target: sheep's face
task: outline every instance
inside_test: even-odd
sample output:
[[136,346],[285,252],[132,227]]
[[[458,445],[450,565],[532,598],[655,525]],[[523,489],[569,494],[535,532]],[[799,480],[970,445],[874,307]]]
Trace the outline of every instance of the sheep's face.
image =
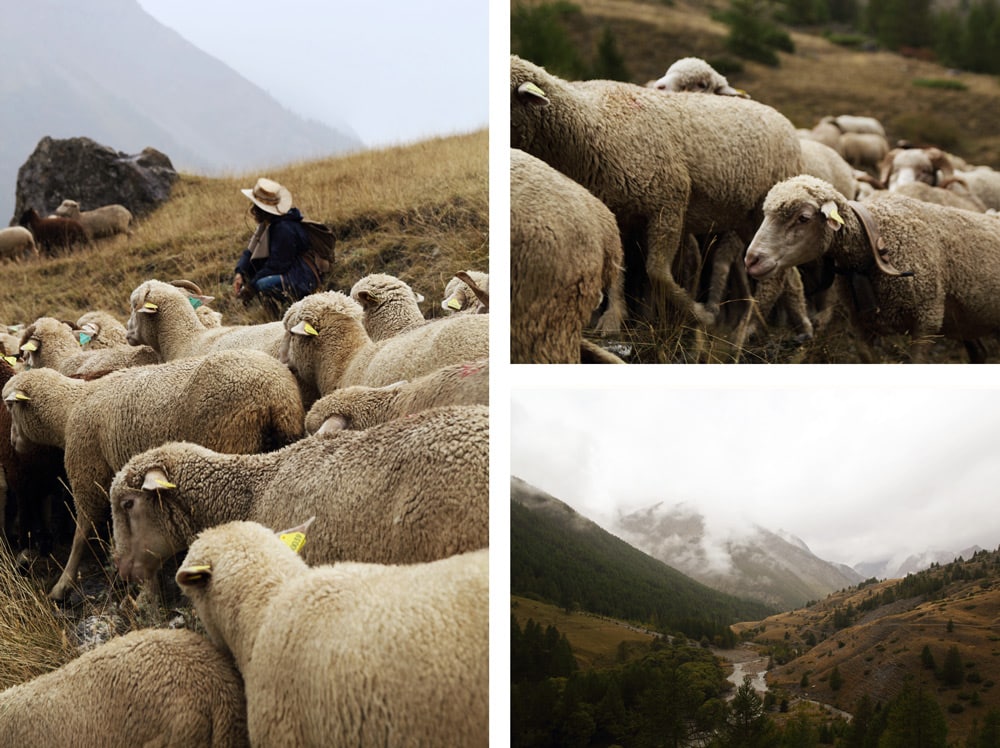
[[558,79],[548,74],[542,68],[512,55],[511,60],[511,96],[510,109],[511,131],[511,147],[531,151],[530,145],[535,138],[535,132],[542,127],[542,113],[550,104],[551,89]]
[[928,155],[920,149],[909,149],[901,151],[894,156],[892,163],[892,168],[888,186],[890,191],[894,191],[899,187],[912,182],[922,182],[933,186],[937,183],[936,169]]
[[115,562],[122,578],[126,580],[146,580],[152,578],[165,560],[178,553],[186,547],[185,539],[177,521],[173,521],[177,506],[170,495],[178,487],[171,483],[161,468],[151,468],[144,471],[123,471],[112,487],[111,498]]
[[148,290],[141,287],[135,290],[130,298],[131,313],[126,326],[126,340],[131,345],[149,345],[159,350],[156,344],[156,326],[158,322],[159,305],[148,299]]
[[[45,411],[56,412],[57,404],[52,401],[51,392],[41,383],[34,382],[35,377],[28,378],[24,375],[35,372],[27,372],[11,378],[3,388],[4,402],[10,413],[11,419],[10,442],[15,451],[20,454],[27,454],[33,452],[37,445],[48,445],[62,447],[63,443],[57,443],[44,417]],[[37,371],[48,374],[49,370],[41,369]]]
[[749,275],[757,279],[763,279],[785,269],[819,258],[829,245],[833,232],[839,229],[843,223],[835,202],[831,201],[820,205],[810,198],[783,205],[782,209],[766,214],[763,222],[752,240],[745,257],[745,264]]

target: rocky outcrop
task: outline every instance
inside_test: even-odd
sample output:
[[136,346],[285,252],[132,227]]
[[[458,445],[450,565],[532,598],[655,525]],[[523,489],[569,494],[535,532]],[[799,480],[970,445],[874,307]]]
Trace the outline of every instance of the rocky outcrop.
[[20,168],[17,175],[15,216],[20,216],[25,209],[34,208],[43,216],[52,212],[65,199],[77,200],[84,211],[110,204],[124,204],[136,217],[148,214],[169,198],[171,189],[178,176],[169,158],[156,149],[147,148],[135,156],[123,153],[84,137],[56,139],[46,136],[39,142],[34,151]]

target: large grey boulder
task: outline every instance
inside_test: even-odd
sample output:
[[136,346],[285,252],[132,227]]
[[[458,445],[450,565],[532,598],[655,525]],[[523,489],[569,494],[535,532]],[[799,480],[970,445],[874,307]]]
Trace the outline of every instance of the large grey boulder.
[[39,142],[34,151],[17,172],[15,216],[19,216],[28,208],[34,208],[43,216],[52,213],[64,199],[77,200],[84,211],[109,204],[122,204],[138,217],[149,213],[169,198],[171,189],[178,176],[169,158],[156,149],[147,148],[137,155],[128,155],[84,137],[56,139],[46,136]]

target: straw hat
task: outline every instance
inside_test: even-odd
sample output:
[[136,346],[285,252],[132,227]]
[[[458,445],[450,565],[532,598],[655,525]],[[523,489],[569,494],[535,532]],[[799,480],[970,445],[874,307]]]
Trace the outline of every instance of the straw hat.
[[261,209],[275,215],[284,215],[293,205],[292,195],[288,190],[275,181],[265,178],[259,178],[252,189],[241,189],[242,193]]

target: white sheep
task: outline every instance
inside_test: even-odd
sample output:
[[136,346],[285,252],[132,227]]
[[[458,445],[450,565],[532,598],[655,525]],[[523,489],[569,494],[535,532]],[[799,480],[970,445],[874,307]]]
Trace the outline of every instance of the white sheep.
[[78,746],[82,748],[130,748],[138,745],[183,748],[198,746],[225,748],[248,745],[245,698],[242,679],[231,658],[200,635],[186,630],[143,629],[115,638],[87,652],[59,668],[0,692],[0,744],[7,746]]
[[[866,334],[907,333],[911,336],[911,354],[914,361],[922,358],[932,336],[942,335],[964,341],[971,358],[976,361],[975,340],[1000,328],[1000,238],[993,217],[926,203],[889,192],[881,192],[862,203],[852,203],[825,182],[808,176],[795,177],[772,188],[764,205],[765,219],[747,251],[746,265],[751,276],[761,277],[823,256],[831,260],[836,271],[848,275],[866,288],[873,302],[855,310],[855,318]],[[869,212],[877,235],[870,237],[862,217]]]
[[416,292],[405,282],[393,276],[381,273],[368,275],[355,283],[350,292],[350,296],[361,305],[364,313],[363,323],[366,330],[373,341],[379,341],[427,323],[418,305],[424,301],[424,297]]
[[884,136],[874,133],[845,132],[840,136],[839,145],[837,149],[840,154],[849,164],[870,172],[876,172],[880,164],[890,150],[888,142]]
[[432,408],[447,405],[489,405],[489,363],[486,359],[447,366],[407,382],[403,381],[381,387],[372,387],[357,385],[338,389],[316,401],[306,414],[305,429],[307,433],[332,433],[344,428],[362,430],[381,423]]
[[37,257],[38,251],[31,231],[23,226],[12,226],[0,228],[0,259],[13,260],[23,260],[30,256]]
[[200,530],[234,520],[251,520],[274,526],[290,526],[306,515],[318,518],[303,557],[311,564],[347,560],[383,563],[411,563],[433,560],[488,545],[489,487],[489,414],[487,406],[452,406],[428,410],[362,431],[346,431],[334,437],[315,435],[268,454],[223,454],[189,442],[167,443],[132,457],[117,474],[110,488],[114,534],[114,557],[123,579],[151,580],[163,561],[188,547]]
[[[161,359],[158,353],[149,346],[134,347],[127,344],[90,350],[81,347],[81,333],[86,334],[83,329],[75,330],[68,324],[52,317],[40,317],[22,331],[22,343],[20,347],[23,359],[29,368],[48,367],[68,376],[94,378],[115,370],[160,363]],[[91,321],[89,330],[95,330]]]
[[820,123],[834,125],[842,134],[847,132],[876,134],[885,137],[886,133],[883,125],[879,120],[871,116],[851,115],[842,115],[832,116],[821,117]]
[[125,325],[112,313],[102,310],[93,310],[83,314],[77,319],[76,324],[78,330],[77,334],[81,347],[90,350],[126,346],[128,345]]
[[682,92],[705,93],[750,98],[748,92],[732,87],[728,80],[703,59],[695,57],[686,57],[673,62],[661,78],[651,83],[650,87],[667,92]]
[[891,191],[900,191],[915,198],[946,205],[984,212],[991,207],[1000,208],[1000,175],[988,169],[978,169],[956,172],[953,165],[953,156],[936,148],[896,148],[889,152],[880,164],[880,180]]
[[341,292],[328,291],[307,296],[291,305],[283,320],[286,330],[278,358],[293,371],[305,390],[324,396],[337,388],[357,384],[380,386],[417,377],[447,365],[487,357],[489,346],[489,315],[454,315],[377,342],[371,340],[363,325],[363,312],[359,304]]
[[[450,278],[445,287],[444,296],[440,307],[447,312],[463,312],[480,313],[488,310],[488,304],[484,303],[473,287],[472,287],[457,275]],[[489,274],[480,271],[468,270],[463,272],[482,293],[489,294]]]
[[157,280],[148,280],[139,285],[130,296],[131,313],[127,325],[127,338],[131,345],[148,345],[158,352],[165,362],[189,356],[202,355],[206,352],[233,349],[257,349],[276,357],[284,331],[281,321],[255,325],[206,327],[195,310],[192,301],[199,302],[203,300],[188,290]]
[[81,211],[79,202],[75,200],[65,199],[55,211],[57,216],[79,220],[85,230],[88,239],[104,238],[118,234],[129,234],[133,215],[125,206],[118,204],[105,205],[92,210]]
[[517,149],[510,149],[510,172],[511,362],[516,363],[580,363],[582,331],[601,302],[603,289],[607,289],[608,308],[597,325],[601,332],[617,333],[626,314],[623,286],[623,252],[617,224],[611,211],[587,190],[540,159]]
[[212,642],[231,651],[245,683],[249,737],[252,745],[303,745],[484,746],[489,742],[488,647],[489,570],[488,551],[480,550],[428,563],[394,566],[345,562],[311,568],[268,528],[256,523],[236,522],[205,530],[192,545],[175,579],[190,599]]
[[68,378],[51,369],[42,368],[21,372],[8,380],[2,394],[11,413],[11,438],[17,452],[27,452],[35,445],[46,445],[63,449],[77,520],[70,558],[49,596],[61,600],[74,582],[91,528],[108,513],[107,490],[115,473],[134,455],[169,440],[191,440],[224,452],[249,453],[279,447],[298,439],[303,433],[304,412],[296,383],[290,372],[275,359],[258,351],[221,351],[208,356],[122,370],[90,381]]
[[762,103],[730,96],[666,96],[652,89],[614,81],[567,82],[516,56],[511,56],[511,145],[533,154],[590,190],[614,213],[623,231],[623,245],[636,244],[645,260],[643,268],[626,266],[626,294],[647,305],[646,315],[663,322],[668,308],[679,310],[682,319],[709,326],[714,318],[673,278],[671,267],[685,233],[701,236],[737,229],[745,241],[752,235],[761,203],[769,188],[783,178],[800,173],[800,149],[794,127],[782,114]]

